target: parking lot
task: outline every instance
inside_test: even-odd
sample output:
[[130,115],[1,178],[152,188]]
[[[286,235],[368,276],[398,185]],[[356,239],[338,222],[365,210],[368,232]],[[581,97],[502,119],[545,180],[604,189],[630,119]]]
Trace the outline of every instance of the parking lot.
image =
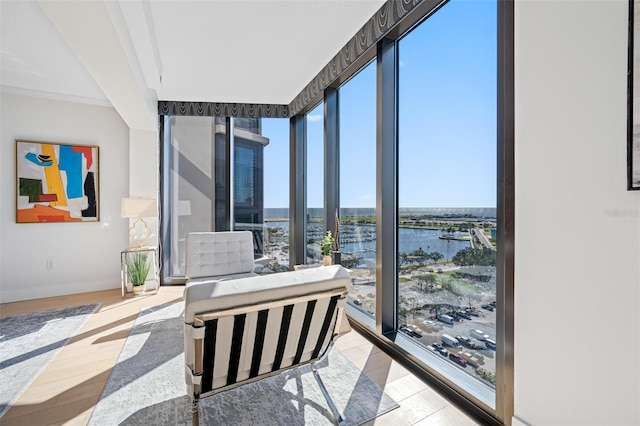
[[[407,319],[407,324],[409,329],[422,335],[421,338],[413,334],[413,338],[418,341],[439,356],[442,356],[433,349],[432,343],[442,343],[441,334],[447,334],[453,337],[457,335],[471,338],[475,341],[479,341],[471,335],[471,330],[480,330],[485,334],[489,335],[491,339],[495,341],[496,310],[490,311],[479,307],[477,311],[481,316],[471,316],[471,319],[464,319],[458,318],[452,325],[436,320],[433,316],[421,315],[418,313]],[[482,350],[476,349],[470,349],[464,345],[460,348],[454,348],[445,345],[446,350],[456,352],[462,351],[467,353],[474,352],[480,353],[483,359],[478,358],[478,367],[495,374],[495,350],[487,348]],[[468,373],[477,377],[475,369],[468,365],[465,369]]]

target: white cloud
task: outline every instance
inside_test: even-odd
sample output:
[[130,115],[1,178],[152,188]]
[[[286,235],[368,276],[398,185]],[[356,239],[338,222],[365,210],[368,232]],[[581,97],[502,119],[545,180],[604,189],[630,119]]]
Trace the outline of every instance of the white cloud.
[[312,115],[307,115],[307,120],[311,122],[316,122],[322,120],[323,117],[322,114],[316,114]]

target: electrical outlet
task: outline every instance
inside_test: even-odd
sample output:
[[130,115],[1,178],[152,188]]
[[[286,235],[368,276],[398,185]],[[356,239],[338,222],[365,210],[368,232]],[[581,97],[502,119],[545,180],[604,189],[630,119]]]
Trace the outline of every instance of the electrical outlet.
[[46,264],[46,268],[49,269],[54,269],[56,265],[55,259],[47,259]]

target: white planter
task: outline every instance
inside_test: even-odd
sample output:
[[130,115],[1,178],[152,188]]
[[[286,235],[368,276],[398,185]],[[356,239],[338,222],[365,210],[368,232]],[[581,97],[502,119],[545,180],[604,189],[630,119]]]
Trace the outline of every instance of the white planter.
[[144,284],[142,285],[136,286],[132,286],[132,290],[134,294],[135,295],[139,294],[143,294],[145,291],[145,289],[146,285]]

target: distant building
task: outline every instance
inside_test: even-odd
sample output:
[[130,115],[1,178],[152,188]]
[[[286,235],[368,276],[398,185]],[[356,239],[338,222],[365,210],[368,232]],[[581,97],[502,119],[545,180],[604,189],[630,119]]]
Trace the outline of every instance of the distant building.
[[[269,139],[261,135],[261,118],[234,118],[234,141],[233,212],[234,230],[249,230],[253,232],[254,238],[254,252],[257,258],[264,254],[264,237],[263,233],[264,213],[264,147],[268,145]],[[225,141],[226,130],[225,119],[216,117],[214,121],[215,153],[216,221],[216,231],[225,230],[225,195],[226,186],[225,179],[226,173],[225,166],[226,162]]]

